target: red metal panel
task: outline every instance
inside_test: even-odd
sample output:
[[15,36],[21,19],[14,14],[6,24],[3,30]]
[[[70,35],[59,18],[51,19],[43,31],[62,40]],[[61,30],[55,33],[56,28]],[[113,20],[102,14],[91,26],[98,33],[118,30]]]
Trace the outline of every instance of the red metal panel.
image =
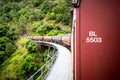
[[[76,74],[76,79],[74,80],[120,80],[120,40],[120,1],[118,0],[82,0],[81,3],[81,7],[80,5],[81,14],[79,11],[77,17],[78,17],[82,20],[81,21],[78,19],[77,23],[80,22],[77,25],[76,34]],[[80,31],[81,29],[81,33]],[[80,37],[81,35],[81,39]],[[81,44],[80,43],[81,40]],[[81,45],[81,47],[79,46]],[[82,16],[79,16],[80,15]]]
[[71,45],[70,41],[65,40],[61,40],[63,41],[61,42],[69,46]]

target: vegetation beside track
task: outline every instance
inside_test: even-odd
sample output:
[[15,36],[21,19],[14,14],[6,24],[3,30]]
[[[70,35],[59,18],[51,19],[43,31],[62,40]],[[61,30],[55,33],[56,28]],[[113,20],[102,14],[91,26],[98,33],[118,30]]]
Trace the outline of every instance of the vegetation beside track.
[[47,48],[43,51],[42,52],[38,51],[38,49],[36,43],[32,41],[25,38],[23,38],[19,39],[16,43],[17,43],[17,50],[3,63],[0,67],[0,80],[24,80],[28,78],[42,66],[46,63],[47,59]]
[[[70,14],[69,14],[71,3],[72,0],[0,0],[0,80],[17,80],[15,79],[23,80],[28,77],[32,74],[40,67],[45,63],[43,62],[47,59],[44,58],[46,53],[47,49],[43,52],[38,52],[38,50],[36,48],[37,45],[33,42],[26,39],[18,39],[18,36],[26,35],[35,36],[43,36],[62,35],[70,32]],[[27,41],[27,45],[26,43]]]

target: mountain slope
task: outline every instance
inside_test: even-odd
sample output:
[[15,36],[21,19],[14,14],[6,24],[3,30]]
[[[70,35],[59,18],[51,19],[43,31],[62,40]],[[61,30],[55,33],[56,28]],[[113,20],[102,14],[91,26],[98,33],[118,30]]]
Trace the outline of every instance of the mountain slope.
[[[7,23],[10,27],[15,28],[16,32],[20,35],[25,35],[23,34],[32,35],[45,35],[49,34],[49,32],[49,31],[53,30],[53,29],[57,31],[57,29],[54,29],[54,25],[53,28],[50,30],[49,29],[48,33],[42,34],[41,34],[37,32],[39,28],[39,27],[43,27],[44,24],[45,29],[47,26],[45,25],[47,21],[49,22],[51,20],[55,22],[51,24],[55,25],[58,24],[60,25],[59,26],[57,25],[59,28],[59,32],[63,34],[67,33],[65,32],[70,32],[70,29],[68,30],[65,29],[67,28],[61,28],[63,24],[64,26],[65,27],[70,28],[70,15],[69,12],[70,8],[71,0],[48,0],[50,1],[46,0],[7,0],[3,1],[5,0],[0,0],[0,13],[1,11],[0,16],[0,23]],[[41,25],[39,24],[38,26],[37,24],[33,26],[29,26],[29,25],[33,25],[35,23],[39,21],[44,23]],[[34,31],[29,29],[32,27],[35,27],[37,26],[36,32],[32,32]],[[46,20],[46,22],[43,21]],[[49,24],[50,23],[46,24],[49,25]],[[62,32],[60,31],[63,30]],[[52,34],[55,35],[57,34]],[[61,25],[59,24],[62,24],[62,25]]]

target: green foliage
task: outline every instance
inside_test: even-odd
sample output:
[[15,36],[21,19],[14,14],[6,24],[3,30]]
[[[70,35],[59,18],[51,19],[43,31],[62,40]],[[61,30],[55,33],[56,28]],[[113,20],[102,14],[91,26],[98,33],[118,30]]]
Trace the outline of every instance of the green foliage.
[[48,20],[49,19],[50,19],[54,20],[56,17],[56,15],[53,11],[52,13],[48,12],[46,16]]
[[45,14],[39,9],[34,9],[32,15],[33,13],[33,19],[34,21],[41,20],[44,18]]
[[56,22],[61,22],[66,25],[69,25],[70,23],[70,14],[69,13],[70,7],[66,6],[71,3],[69,2],[71,1],[66,0],[64,1],[62,3],[62,1],[57,5],[51,9],[52,10],[48,12],[46,18],[47,16],[47,20],[48,19],[56,20]]
[[[3,63],[6,58],[5,56],[5,52],[4,51],[0,51],[0,64]],[[0,47],[1,47],[1,46],[0,45]]]
[[9,27],[5,24],[0,24],[0,37],[5,36],[6,36],[7,31],[8,33]]
[[[0,80],[25,80],[27,76],[28,77],[35,71],[36,71],[38,67],[43,66],[46,61],[46,54],[38,52],[36,43],[33,43],[35,42],[24,39],[20,39],[15,46],[15,42],[16,40],[18,35],[22,35],[26,34],[31,35],[43,35],[41,36],[50,35],[48,36],[55,35],[61,35],[67,33],[65,30],[62,29],[66,28],[62,25],[58,25],[61,24],[69,25],[69,12],[70,6],[67,5],[69,5],[71,0],[0,0],[0,65],[2,68],[0,67]],[[63,26],[63,28],[60,27]],[[16,46],[17,44],[17,48]]]
[[31,40],[30,40],[26,42],[26,48],[27,48],[29,53],[33,53],[37,52],[37,47],[36,43]]
[[27,55],[29,56],[26,56],[22,63],[20,65],[20,74],[25,77],[27,76],[31,77],[28,75],[32,75],[36,70],[37,72],[38,66],[34,61],[34,59],[31,55]]
[[6,23],[4,24],[0,24],[0,37],[6,36],[12,40],[16,40],[17,36],[16,38],[17,34],[18,33],[16,33],[14,28],[10,28]]
[[66,33],[65,31],[56,30],[52,30],[46,35],[51,36],[58,35],[62,35]]
[[45,0],[32,0],[32,2],[35,8],[36,7],[37,7],[41,4],[43,4],[41,3]]
[[[18,47],[16,51],[11,55],[13,56],[9,56],[11,57],[7,59],[3,64],[3,65],[0,66],[0,80],[25,80],[27,79],[41,67],[44,65],[47,60],[47,56],[46,58],[48,50],[47,49],[49,48],[45,48],[45,51],[41,52],[36,51],[34,55],[34,53],[30,53],[26,47],[28,44],[28,47],[30,43],[31,45],[31,41],[25,38],[22,38],[18,40],[16,44],[18,45]],[[4,51],[0,51],[0,60],[5,54],[5,52]],[[10,45],[12,44],[7,44]]]
[[61,30],[60,26],[52,24],[43,24],[45,23],[38,21],[40,22],[35,22],[29,27],[31,27],[31,31],[35,33],[35,35],[39,35],[42,36],[47,35],[51,36],[54,35],[58,35],[68,33],[64,30]]
[[[15,32],[19,33],[19,35],[29,34],[28,35],[30,34],[28,33],[30,28],[28,25],[28,24],[32,24],[35,21],[40,21],[51,20],[55,20],[56,23],[61,23],[65,25],[69,25],[70,23],[69,18],[70,20],[69,13],[70,7],[69,5],[71,4],[71,0],[61,0],[63,1],[57,0],[29,0],[30,1],[24,0],[1,0],[0,3],[0,23],[8,22],[7,23],[8,25],[15,29]],[[42,35],[40,34],[44,35],[45,34],[46,36],[46,33],[40,33],[40,29],[38,29],[37,31],[38,33],[36,34]],[[34,34],[34,32],[29,32],[32,33]],[[44,25],[46,23],[45,21]]]
[[2,21],[3,22],[7,22],[11,21],[14,17],[18,17],[16,13],[18,10],[19,12],[20,7],[19,9],[18,3],[14,3],[13,1],[13,3],[9,2],[8,3],[3,5],[4,6],[0,8],[1,14],[0,14]]
[[17,36],[18,32],[17,34],[14,28],[10,28],[8,32],[7,33],[7,37],[8,37],[12,40],[14,40],[12,41],[16,40],[18,35]]
[[56,21],[57,22],[61,22],[63,15],[61,14],[56,14],[56,19],[55,17]]
[[15,45],[11,43],[7,43],[6,46],[5,51],[7,55],[8,53],[8,57],[10,53],[11,54],[15,52],[16,48],[16,46]]
[[51,5],[53,4],[49,1],[45,0],[40,6],[42,8],[40,8],[43,13],[46,14],[46,13],[51,11],[53,6],[55,5]]
[[0,52],[1,52],[0,56],[0,60],[1,60],[0,64],[10,56],[16,49],[16,48],[12,41],[7,37],[1,37],[0,40]]
[[[15,53],[16,48],[17,47],[13,44],[9,42],[5,43],[7,42],[2,43],[4,44],[0,43],[0,49],[1,47],[0,54],[0,63],[3,63],[5,59],[6,60],[9,56],[10,58],[10,56],[14,51]],[[0,38],[0,40],[1,40],[1,39]]]
[[66,16],[66,15],[65,13],[62,17],[61,23],[62,21],[65,25],[69,25],[70,21],[70,16]]
[[13,29],[9,27],[5,24],[0,24],[0,35],[1,33],[0,38],[0,61],[1,59],[0,64],[4,62],[7,58],[9,58],[12,53],[16,50],[16,47],[14,43],[14,40],[16,40],[16,34],[14,30],[15,29]]
[[2,51],[4,51],[7,43],[10,43],[12,41],[7,37],[1,37],[0,40],[0,47]]
[[[28,0],[30,1],[24,0],[0,0],[0,52],[1,52],[0,56],[2,62],[3,62],[8,58],[9,58],[11,54],[15,51],[15,45],[14,41],[16,40],[18,35],[22,35],[26,34],[31,35],[39,35],[43,36],[48,35],[48,36],[57,35],[61,35],[66,33],[68,32],[62,29],[65,29],[60,27],[62,26],[58,26],[58,23],[63,23],[61,24],[69,25],[69,11],[70,7],[67,5],[69,5],[71,0],[61,0],[63,1],[57,0]],[[36,48],[34,43],[30,42],[29,41],[29,45],[27,45],[27,48],[30,53],[36,52]],[[55,22],[51,23],[52,22],[47,22],[47,20],[55,20]]]

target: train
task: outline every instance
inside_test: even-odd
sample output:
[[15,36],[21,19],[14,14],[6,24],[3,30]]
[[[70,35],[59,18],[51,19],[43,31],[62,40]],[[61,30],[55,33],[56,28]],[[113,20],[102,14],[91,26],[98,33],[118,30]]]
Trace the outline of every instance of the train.
[[118,0],[73,0],[72,7],[74,8],[71,10],[72,18],[72,31],[71,46],[73,57],[73,80],[120,80],[120,1]]
[[71,45],[71,34],[65,34],[67,35],[59,36],[26,36],[26,38],[28,38],[32,40],[38,41],[42,41],[53,42],[63,45],[67,47],[70,47]]

